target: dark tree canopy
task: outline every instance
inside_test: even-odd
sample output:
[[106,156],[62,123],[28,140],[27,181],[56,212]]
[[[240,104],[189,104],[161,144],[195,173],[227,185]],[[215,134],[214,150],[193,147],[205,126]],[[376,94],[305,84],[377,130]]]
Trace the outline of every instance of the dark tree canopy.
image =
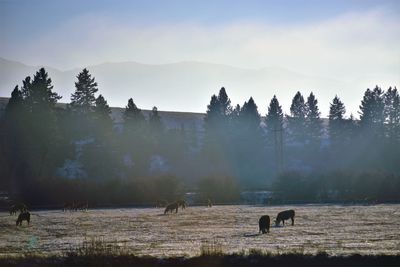
[[266,124],[268,128],[269,131],[276,131],[282,129],[283,125],[283,112],[276,95],[274,95],[270,102],[268,109],[268,111],[266,117]]
[[369,128],[372,131],[376,133],[383,128],[384,118],[384,107],[385,109],[384,100],[384,93],[382,89],[377,86],[373,90],[367,89],[365,93],[362,101],[360,107],[360,124],[365,130]]
[[344,116],[346,111],[345,107],[343,103],[339,98],[338,96],[335,96],[331,104],[330,103],[329,120],[329,132],[331,139],[331,141],[336,143],[340,141],[342,138],[345,131],[345,120]]
[[124,112],[124,116],[125,124],[127,125],[138,126],[145,121],[145,118],[143,114],[142,113],[141,109],[138,108],[133,101],[133,100],[131,97],[128,101],[128,105],[126,107]]
[[258,108],[254,101],[252,97],[248,100],[248,101],[244,103],[241,109],[239,114],[239,118],[242,123],[241,124],[242,128],[249,130],[258,131],[260,128],[260,115],[258,111]]
[[78,81],[75,84],[75,92],[71,96],[71,101],[70,105],[73,110],[82,113],[89,113],[96,104],[96,99],[95,95],[98,91],[97,84],[94,77],[92,78],[88,70],[85,67],[77,76]]
[[308,98],[307,97],[306,110],[306,131],[309,137],[308,138],[311,144],[318,145],[319,141],[321,137],[321,125],[320,114],[318,106],[318,102],[313,93],[311,92]]

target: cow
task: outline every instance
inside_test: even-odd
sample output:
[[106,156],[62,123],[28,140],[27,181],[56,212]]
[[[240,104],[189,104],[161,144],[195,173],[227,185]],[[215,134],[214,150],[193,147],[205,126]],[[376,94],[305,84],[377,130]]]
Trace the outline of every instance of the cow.
[[208,207],[212,207],[212,203],[210,199],[207,200],[207,205]]
[[88,202],[78,202],[77,204],[76,202],[75,209],[75,210],[86,211],[87,211],[88,207]]
[[63,208],[63,210],[64,212],[68,210],[72,211],[74,206],[74,203],[64,203]]
[[285,220],[291,219],[292,223],[292,227],[294,224],[295,211],[293,210],[284,210],[286,211],[279,212],[276,218],[275,223],[276,226],[280,226],[279,225],[282,220],[283,226],[285,222]]
[[259,222],[259,232],[262,232],[262,234],[269,233],[270,223],[270,217],[268,215],[264,215],[260,217]]
[[22,221],[26,220],[29,226],[30,220],[30,215],[29,211],[23,211],[25,212],[21,212],[18,217],[16,221],[16,226],[20,225],[21,227],[22,225]]
[[183,199],[179,200],[176,202],[178,205],[178,207],[182,207],[180,208],[185,209],[187,205],[185,200],[181,200]]
[[19,204],[15,204],[11,206],[9,211],[10,215],[13,215],[17,213],[17,211],[20,211],[21,213],[28,210],[26,205],[22,203],[17,203]]
[[164,213],[165,214],[169,212],[171,212],[172,213],[174,209],[176,214],[178,211],[179,206],[178,202],[173,202],[175,203],[171,203],[167,205],[165,210]]

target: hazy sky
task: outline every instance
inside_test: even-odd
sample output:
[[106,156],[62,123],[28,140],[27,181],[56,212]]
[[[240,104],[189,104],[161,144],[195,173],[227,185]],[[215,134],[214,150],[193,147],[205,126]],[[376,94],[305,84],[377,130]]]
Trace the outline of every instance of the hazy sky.
[[[148,0],[144,1],[92,1],[88,0],[16,1],[0,0],[0,57],[33,65],[49,65],[63,70],[106,62],[132,61],[155,64],[185,61],[200,61],[225,64],[245,68],[259,68],[277,66],[303,74],[328,78],[356,84],[358,80],[383,86],[400,84],[400,1],[380,1],[358,0],[328,1],[321,0],[297,1],[248,1],[229,0],[191,1]],[[356,88],[354,97],[360,100],[363,88]]]

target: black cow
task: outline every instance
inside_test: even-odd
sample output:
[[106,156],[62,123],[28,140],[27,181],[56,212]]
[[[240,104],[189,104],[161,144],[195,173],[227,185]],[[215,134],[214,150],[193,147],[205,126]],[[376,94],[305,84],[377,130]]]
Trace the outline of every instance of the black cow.
[[179,204],[177,205],[183,209],[185,209],[187,205],[185,200],[181,200],[183,199],[179,200],[175,203]]
[[178,202],[175,202],[167,205],[165,210],[164,213],[165,214],[169,212],[171,212],[172,213],[174,209],[177,214],[179,206]]
[[270,223],[270,217],[268,215],[264,215],[260,217],[259,222],[259,232],[265,233],[269,233]]
[[293,226],[294,224],[295,211],[293,210],[286,210],[279,213],[278,213],[277,217],[275,221],[276,226],[280,226],[279,225],[282,220],[284,226],[285,220],[291,219],[292,223]]
[[21,227],[22,225],[22,221],[26,220],[29,226],[30,220],[30,215],[29,211],[23,211],[25,212],[21,212],[18,217],[16,221],[16,226],[20,225]]
[[9,211],[10,215],[16,214],[18,212],[16,211],[24,212],[28,210],[26,205],[22,203],[17,203],[19,204],[15,204],[10,207]]

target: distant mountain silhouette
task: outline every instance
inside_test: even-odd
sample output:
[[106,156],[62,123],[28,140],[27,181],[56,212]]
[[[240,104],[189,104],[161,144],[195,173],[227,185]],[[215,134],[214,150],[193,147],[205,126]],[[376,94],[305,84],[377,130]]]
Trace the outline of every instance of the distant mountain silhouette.
[[[140,108],[150,109],[153,105],[162,110],[172,110],[204,112],[212,94],[216,93],[220,87],[225,86],[229,96],[235,96],[232,102],[241,104],[252,95],[259,107],[259,111],[264,115],[266,112],[267,104],[274,94],[277,94],[280,101],[284,106],[284,110],[288,109],[285,103],[289,103],[297,90],[301,90],[305,95],[311,91],[315,92],[319,101],[322,112],[329,105],[330,97],[338,93],[338,89],[349,88],[345,83],[338,81],[324,78],[307,76],[281,68],[275,67],[256,69],[245,69],[224,65],[189,61],[176,63],[156,65],[143,64],[135,62],[104,63],[99,65],[87,66],[90,72],[96,79],[99,85],[99,93],[103,94],[110,105],[124,107],[131,96]],[[27,76],[32,76],[41,66],[30,66],[20,63],[0,58],[0,96],[9,97],[14,86],[18,84]],[[74,90],[74,84],[77,75],[81,69],[75,69],[63,71],[44,65],[53,81],[55,91],[64,97],[60,102],[69,102],[71,94]],[[318,90],[323,90],[329,98],[323,99],[318,95]]]

